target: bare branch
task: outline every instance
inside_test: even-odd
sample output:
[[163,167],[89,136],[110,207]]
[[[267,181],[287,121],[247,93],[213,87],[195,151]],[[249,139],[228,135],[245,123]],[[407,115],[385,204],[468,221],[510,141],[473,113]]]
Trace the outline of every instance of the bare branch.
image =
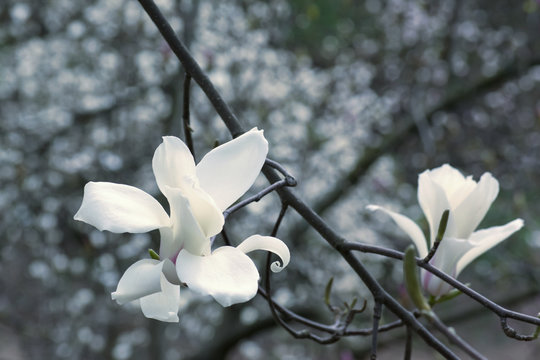
[[[351,243],[339,236],[316,212],[293,193],[287,186],[295,186],[280,164],[270,161],[263,167],[263,173],[272,185],[255,196],[242,202],[240,207],[232,208],[231,212],[260,198],[270,192],[276,190],[283,205],[282,210],[274,228],[276,233],[287,207],[291,207],[345,259],[372,294],[377,306],[385,306],[401,320],[386,327],[378,327],[379,315],[377,311],[374,315],[374,323],[371,333],[373,337],[372,343],[376,345],[376,334],[382,330],[404,325],[411,331],[415,332],[429,345],[447,359],[458,359],[458,356],[429,331],[417,318],[415,313],[406,309],[380,285],[353,253],[355,251],[374,253],[396,259],[403,260],[403,253],[396,251],[358,243]],[[188,73],[202,89],[224,122],[234,138],[245,132],[236,117],[187,49],[177,37],[168,23],[152,0],[138,0],[142,5]],[[346,333],[347,327],[354,315],[351,310],[344,320],[331,326],[319,324],[308,319],[303,319],[279,307],[272,299],[269,273],[270,253],[267,259],[265,290],[258,290],[266,298],[273,316],[280,325],[294,337],[311,339],[320,343],[331,343],[352,332]],[[509,317],[540,326],[540,319],[508,310],[498,305],[427,263],[423,263],[423,259],[417,259],[418,265],[431,272],[488,308],[501,317]],[[415,130],[414,121],[406,122],[403,129],[399,129],[382,143],[380,147],[368,150],[348,176],[347,181],[356,181],[379,156],[403,140],[403,135]],[[296,331],[279,316],[278,311],[289,316],[296,320],[321,331],[329,333],[325,338],[307,330]],[[331,203],[336,195],[331,192],[329,194]],[[346,187],[338,184],[340,194]],[[230,243],[225,233],[222,232],[225,242]],[[286,179],[281,179],[276,170],[284,175]],[[444,325],[441,331],[450,331]],[[506,332],[511,328],[503,326]],[[450,106],[451,102],[441,105]],[[454,342],[461,343],[453,337]],[[429,117],[434,113],[427,113]],[[373,349],[371,354],[376,354]]]
[[192,137],[192,132],[193,130],[190,125],[190,103],[189,105],[190,97],[190,89],[191,77],[187,71],[184,79],[183,96],[183,113],[182,117],[183,121],[184,134],[187,146],[191,153],[195,160],[195,155]]
[[371,352],[370,359],[372,360],[376,360],[377,358],[377,349],[378,333],[380,321],[382,314],[382,302],[380,302],[376,300],[375,302],[373,314],[373,328],[372,335]]
[[[496,314],[500,317],[506,317],[511,318],[528,323],[536,325],[540,325],[540,319],[532,316],[509,310],[495,303],[459,281],[428,263],[424,263],[423,259],[417,258],[417,264],[462,292]],[[388,249],[376,246],[352,242],[345,242],[342,246],[347,249],[380,255],[395,259],[402,260],[404,255],[402,252],[396,250]]]
[[515,339],[521,341],[531,341],[537,339],[540,331],[540,325],[539,325],[534,333],[530,335],[519,334],[515,329],[508,325],[507,321],[507,317],[501,317],[500,319],[502,328],[504,332],[507,336]]
[[409,360],[411,359],[412,349],[412,332],[410,328],[406,326],[405,350],[404,348],[404,360]]
[[289,186],[287,179],[281,179],[274,183],[269,186],[258,193],[232,206],[223,212],[224,217],[227,218],[231,214],[248,205],[253,202],[257,202],[265,196],[270,193],[280,188],[285,186]]
[[444,236],[444,234],[446,230],[447,225],[449,216],[449,210],[445,210],[442,215],[441,218],[439,225],[438,232],[434,243],[432,247],[429,252],[423,260],[424,263],[429,263],[429,262],[433,257],[439,246]]
[[488,359],[481,354],[469,344],[465,341],[456,333],[454,329],[446,326],[438,317],[434,312],[430,311],[424,313],[429,320],[439,331],[445,335],[450,342],[457,346],[465,352],[474,359],[479,360],[486,360]]

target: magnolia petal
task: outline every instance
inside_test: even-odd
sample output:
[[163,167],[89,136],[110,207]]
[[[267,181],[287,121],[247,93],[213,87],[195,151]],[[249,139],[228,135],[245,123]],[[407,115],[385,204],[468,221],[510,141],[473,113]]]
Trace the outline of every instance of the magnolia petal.
[[102,231],[107,230],[116,233],[128,232],[135,233],[147,232],[154,229],[171,226],[169,217],[157,200],[145,192],[135,187],[126,185],[104,182],[90,182],[85,185],[83,201],[80,208],[73,218],[76,220],[82,221],[94,226]]
[[146,317],[166,322],[179,322],[178,314],[180,303],[180,286],[172,284],[167,280],[165,275],[162,273],[160,279],[161,291],[141,298],[140,301],[141,310]]
[[[420,174],[418,180],[418,200],[421,207],[428,222],[430,232],[429,243],[429,247],[431,247],[435,239],[438,229],[441,217],[445,210],[451,210],[448,199],[442,187],[431,177],[436,173],[436,179],[442,178],[447,173],[454,178],[459,179],[458,174],[462,178],[464,177],[456,170],[447,165],[431,171],[427,170]],[[454,227],[452,212],[449,217],[446,232],[450,236],[452,236]],[[457,174],[453,171],[451,169],[456,171]]]
[[489,208],[497,196],[499,189],[498,181],[489,173],[484,173],[474,190],[469,195],[466,199],[463,200],[453,213],[455,223],[458,231],[454,236],[461,238],[468,238],[478,226],[486,214]]
[[117,301],[117,303],[121,305],[148,295],[156,293],[161,291],[160,279],[161,279],[163,264],[165,263],[152,259],[144,259],[136,262],[129,267],[122,276],[118,284],[116,291],[111,294],[112,299]]
[[469,239],[472,248],[466,252],[457,263],[456,275],[460,273],[469,263],[485,252],[498,244],[507,238],[515,232],[521,229],[524,224],[523,219],[517,219],[505,225],[493,227],[474,232]]
[[473,180],[469,177],[465,178],[461,172],[448,164],[445,164],[437,168],[431,170],[427,170],[423,173],[430,177],[431,180],[439,185],[444,190],[446,194],[454,194],[462,187],[463,183]]
[[255,128],[234,139],[221,145],[206,154],[196,167],[196,172],[202,189],[208,193],[213,198],[217,205],[222,211],[226,209],[249,189],[254,182],[264,164],[268,150],[268,143],[263,135],[263,131]]
[[240,244],[237,247],[237,249],[245,253],[247,253],[256,250],[264,250],[272,252],[277,255],[281,258],[281,265],[278,261],[271,263],[271,270],[274,272],[279,272],[283,270],[288,264],[290,260],[290,254],[289,250],[287,246],[284,242],[279,239],[270,236],[252,235],[246,239]]
[[195,179],[195,165],[193,157],[188,148],[179,138],[172,136],[164,136],[162,144],[159,145],[154,154],[152,162],[152,167],[158,186],[162,192],[167,196],[165,186],[173,188],[182,187],[185,181]]
[[221,231],[224,221],[221,209],[216,204],[210,195],[200,188],[196,173],[195,166],[193,158],[187,146],[178,138],[170,136],[165,136],[162,143],[156,150],[152,161],[153,169],[159,188],[169,201],[172,208],[174,200],[171,198],[175,196],[170,192],[174,189],[180,189],[183,195],[188,199],[196,219],[206,237],[210,237],[215,235]]
[[162,229],[161,232],[160,256],[163,258],[168,258],[173,260],[182,248],[186,249],[192,253],[199,255],[209,253],[209,241],[202,231],[192,211],[189,200],[185,197],[180,189],[176,188],[170,188],[165,185],[165,190],[169,195],[169,200],[171,208],[171,217],[173,225],[172,230]]
[[458,262],[473,246],[467,239],[450,238],[444,237],[441,242],[434,256],[430,261],[431,264],[446,273],[452,276],[457,276],[456,266]]
[[168,282],[174,285],[181,285],[181,283],[177,275],[175,265],[170,259],[164,259],[163,262],[164,262],[162,270],[163,274]]
[[464,181],[459,184],[453,186],[452,190],[447,189],[443,189],[445,192],[450,205],[450,209],[455,209],[475,190],[477,186],[477,182],[472,179],[472,176],[468,176]]
[[[444,237],[441,242],[434,256],[430,261],[430,264],[449,275],[455,277],[458,275],[456,266],[460,258],[473,246],[468,240],[464,239],[452,238]],[[440,296],[445,294],[452,289],[452,286],[434,275],[422,269],[422,281],[424,289],[430,294],[434,296]]]
[[225,220],[222,212],[211,197],[195,183],[183,188],[182,193],[188,200],[195,219],[196,219],[205,237],[209,238],[221,232]]
[[176,264],[176,268],[179,279],[187,284],[190,289],[198,293],[205,295],[210,295],[219,303],[224,307],[239,303],[248,301],[257,294],[259,274],[252,260],[240,250],[236,248],[228,246],[224,246],[217,249],[208,256],[199,256],[193,255],[187,251],[183,250],[179,253]]
[[454,288],[449,284],[444,281],[426,270],[422,269],[421,272],[422,282],[422,286],[427,293],[433,296],[438,297],[446,294]]
[[368,210],[373,211],[379,210],[384,212],[389,215],[400,228],[411,238],[415,245],[418,251],[419,257],[424,257],[427,255],[428,251],[426,240],[423,233],[417,224],[409,218],[405,216],[376,205],[368,205],[367,208]]
[[167,228],[159,228],[160,234],[160,242],[159,255],[161,259],[169,259],[174,261],[174,259],[177,254],[181,249],[183,245],[182,239],[174,236],[173,227],[169,227]]

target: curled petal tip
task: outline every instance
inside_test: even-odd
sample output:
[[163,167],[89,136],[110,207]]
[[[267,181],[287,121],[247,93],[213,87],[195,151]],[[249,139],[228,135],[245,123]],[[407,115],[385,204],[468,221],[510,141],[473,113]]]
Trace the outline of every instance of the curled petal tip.
[[281,258],[281,263],[278,261],[271,263],[271,270],[274,272],[280,272],[287,266],[290,261],[290,252],[286,244],[282,241],[274,237],[257,235],[252,235],[237,246],[237,249],[241,250],[242,252],[247,253],[256,250],[264,250],[272,252],[277,255]]
[[286,264],[278,262],[280,261],[276,261],[272,263],[270,267],[272,271],[273,272],[275,273],[280,272],[288,265]]

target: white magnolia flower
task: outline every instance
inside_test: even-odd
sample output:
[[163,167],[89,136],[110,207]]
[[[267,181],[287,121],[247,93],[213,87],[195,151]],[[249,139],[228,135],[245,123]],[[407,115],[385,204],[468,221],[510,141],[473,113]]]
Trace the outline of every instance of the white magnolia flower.
[[[418,199],[429,225],[430,236],[428,243],[418,225],[406,216],[394,212],[375,205],[368,205],[369,210],[381,210],[390,215],[396,223],[413,241],[420,257],[425,257],[435,240],[442,215],[445,210],[449,210],[449,217],[445,233],[440,245],[430,263],[451,276],[456,277],[469,263],[482,254],[507,238],[523,226],[523,220],[517,219],[502,226],[498,226],[476,231],[475,230],[484,217],[499,191],[498,181],[489,173],[484,173],[477,184],[471,176],[465,177],[457,170],[446,164],[438,168],[425,171],[419,175],[418,186]],[[424,289],[433,296],[440,296],[446,294],[452,287],[437,277],[426,271],[422,271],[422,281]]]
[[274,263],[271,270],[279,271],[289,263],[289,250],[281,240],[269,236],[252,235],[237,247],[223,246],[211,252],[210,238],[219,233],[224,225],[223,211],[247,191],[256,179],[264,163],[268,149],[268,144],[261,131],[253,129],[241,136],[212,150],[196,166],[188,147],[179,139],[171,136],[163,137],[163,143],[156,149],[152,164],[158,187],[168,200],[170,207],[170,217],[152,196],[133,186],[102,182],[90,182],[85,186],[82,204],[74,218],[92,225],[102,231],[139,233],[159,229],[161,237],[159,253],[160,260],[150,259],[140,260],[128,268],[120,280],[116,291],[112,293],[112,298],[121,304],[139,299],[141,308],[145,316],[163,321],[178,322],[180,283],[185,283],[193,291],[213,296],[223,307],[246,301],[255,296],[259,277],[256,267],[246,253],[258,249],[272,251],[281,257],[282,265]]

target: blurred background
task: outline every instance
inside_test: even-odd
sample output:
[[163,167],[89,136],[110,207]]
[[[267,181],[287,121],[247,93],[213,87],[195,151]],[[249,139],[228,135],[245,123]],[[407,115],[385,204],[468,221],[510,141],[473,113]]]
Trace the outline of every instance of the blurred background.
[[[417,174],[447,162],[477,179],[488,170],[500,181],[500,194],[479,228],[504,224],[518,217],[525,219],[525,228],[470,265],[459,278],[506,307],[535,315],[539,310],[540,245],[540,2],[536,0],[488,0],[454,1],[391,0],[189,1],[159,0],[158,5],[247,129],[256,126],[263,129],[270,144],[269,156],[283,164],[299,180],[296,192],[346,238],[403,250],[410,242],[386,216],[366,213],[366,204],[375,203],[400,211],[427,226],[416,200]],[[135,306],[119,306],[109,297],[123,271],[136,260],[147,257],[147,248],[158,248],[159,234],[110,234],[73,220],[87,181],[109,181],[137,186],[165,201],[157,191],[150,160],[163,135],[183,136],[181,127],[183,70],[136,0],[4,0],[0,9],[0,359],[364,359],[371,339],[355,337],[327,346],[292,338],[275,324],[263,298],[225,309],[212,300],[184,292],[179,325],[147,320]],[[291,247],[292,261],[286,270],[273,276],[275,300],[312,318],[332,324],[333,316],[323,305],[324,286],[334,276],[333,302],[339,304],[357,298],[372,301],[365,287],[334,251],[290,210],[278,235]],[[437,308],[442,318],[490,358],[534,359],[540,348],[538,342],[520,343],[504,337],[496,317],[464,295]],[[193,84],[191,104],[196,156],[199,160],[217,141],[229,141],[230,135],[202,92]],[[254,233],[269,234],[280,209],[275,193],[229,217],[226,230],[235,243]],[[401,263],[372,255],[360,255],[362,261],[387,290],[409,307],[402,288]],[[402,357],[404,328],[380,335],[380,359]],[[436,358],[420,339],[414,338],[413,358]],[[371,327],[371,310],[357,316],[353,327]],[[263,270],[264,253],[253,255],[259,269]],[[252,191],[261,190],[267,183],[261,175]],[[395,319],[385,311],[382,322]],[[518,328],[531,333],[531,326]]]

